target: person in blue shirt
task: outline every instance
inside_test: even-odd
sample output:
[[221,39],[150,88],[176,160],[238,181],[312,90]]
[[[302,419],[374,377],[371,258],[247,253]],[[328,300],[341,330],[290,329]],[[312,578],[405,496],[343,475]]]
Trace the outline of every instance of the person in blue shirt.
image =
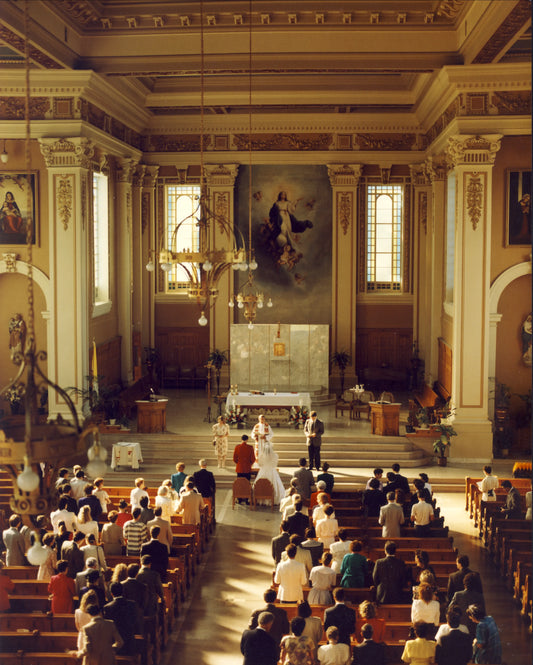
[[188,475],[184,473],[185,463],[179,461],[176,465],[176,473],[171,475],[171,482],[172,486],[178,494],[184,483],[185,479]]
[[484,609],[478,605],[470,605],[467,609],[467,615],[476,626],[476,633],[473,645],[473,662],[477,664],[487,664],[500,665],[502,656],[501,644],[498,627],[492,616],[486,615]]

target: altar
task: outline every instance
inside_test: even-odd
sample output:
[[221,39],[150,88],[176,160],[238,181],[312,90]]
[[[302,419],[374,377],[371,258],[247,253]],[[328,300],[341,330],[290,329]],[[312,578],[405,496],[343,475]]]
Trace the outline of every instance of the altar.
[[236,394],[228,394],[226,401],[226,413],[230,414],[237,409],[242,413],[245,408],[251,418],[263,412],[268,420],[285,422],[289,422],[290,414],[292,409],[309,414],[311,407],[311,397],[309,392],[266,392],[262,393],[254,392],[244,392]]

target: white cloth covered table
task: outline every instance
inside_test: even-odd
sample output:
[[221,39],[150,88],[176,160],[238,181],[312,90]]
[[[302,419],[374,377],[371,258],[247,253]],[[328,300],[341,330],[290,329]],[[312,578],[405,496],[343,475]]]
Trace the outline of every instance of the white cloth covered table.
[[234,395],[228,394],[226,401],[226,410],[230,411],[236,406],[246,407],[283,408],[290,408],[293,406],[300,406],[306,408],[309,412],[311,408],[311,398],[310,393],[304,392],[300,393],[284,392],[257,394],[246,392]]
[[136,442],[118,442],[112,445],[112,451],[111,468],[114,469],[118,466],[129,466],[134,469],[139,469],[139,464],[143,462],[142,454],[141,450],[140,443]]

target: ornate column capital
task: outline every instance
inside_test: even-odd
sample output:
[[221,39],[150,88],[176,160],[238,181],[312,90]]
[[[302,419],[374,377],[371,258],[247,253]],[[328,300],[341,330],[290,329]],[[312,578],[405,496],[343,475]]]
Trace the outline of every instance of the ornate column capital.
[[159,165],[151,166],[153,165],[146,165],[144,176],[143,186],[149,188],[154,188],[156,184],[159,169]]
[[489,165],[493,165],[495,160],[496,154],[500,150],[502,134],[491,134],[489,135],[457,135],[449,138],[446,153],[453,167],[464,165],[474,166]]
[[362,170],[362,165],[358,164],[328,164],[327,166],[329,179],[332,187],[337,186],[350,186],[354,187],[358,185]]
[[235,180],[238,173],[239,165],[237,164],[220,164],[218,165],[204,165],[204,169],[207,185],[212,187],[217,186],[234,186]]
[[429,156],[425,162],[425,169],[428,177],[432,183],[436,181],[445,181],[451,166],[445,155],[440,155],[438,156]]
[[132,178],[132,183],[134,187],[143,187],[144,177],[147,166],[143,164],[137,164],[133,173]]
[[8,252],[2,254],[3,260],[5,263],[5,272],[13,273],[17,272],[17,268],[16,264],[18,257],[17,253]]
[[116,158],[116,179],[118,182],[129,183],[131,184],[133,180],[134,174],[138,164],[138,161],[131,158]]
[[47,167],[81,167],[89,169],[92,166],[91,161],[94,155],[94,144],[89,139],[82,137],[75,137],[71,138],[39,138],[39,145]]
[[430,180],[428,172],[426,163],[418,163],[416,164],[410,164],[409,167],[411,179],[412,184],[416,186],[424,186],[430,184]]

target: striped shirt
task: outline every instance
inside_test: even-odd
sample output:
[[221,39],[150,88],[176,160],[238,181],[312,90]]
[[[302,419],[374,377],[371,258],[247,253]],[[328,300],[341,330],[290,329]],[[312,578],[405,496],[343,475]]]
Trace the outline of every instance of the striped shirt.
[[148,533],[146,525],[141,521],[130,520],[123,526],[123,533],[124,537],[127,541],[127,556],[138,555],[139,556],[142,544],[148,540]]

